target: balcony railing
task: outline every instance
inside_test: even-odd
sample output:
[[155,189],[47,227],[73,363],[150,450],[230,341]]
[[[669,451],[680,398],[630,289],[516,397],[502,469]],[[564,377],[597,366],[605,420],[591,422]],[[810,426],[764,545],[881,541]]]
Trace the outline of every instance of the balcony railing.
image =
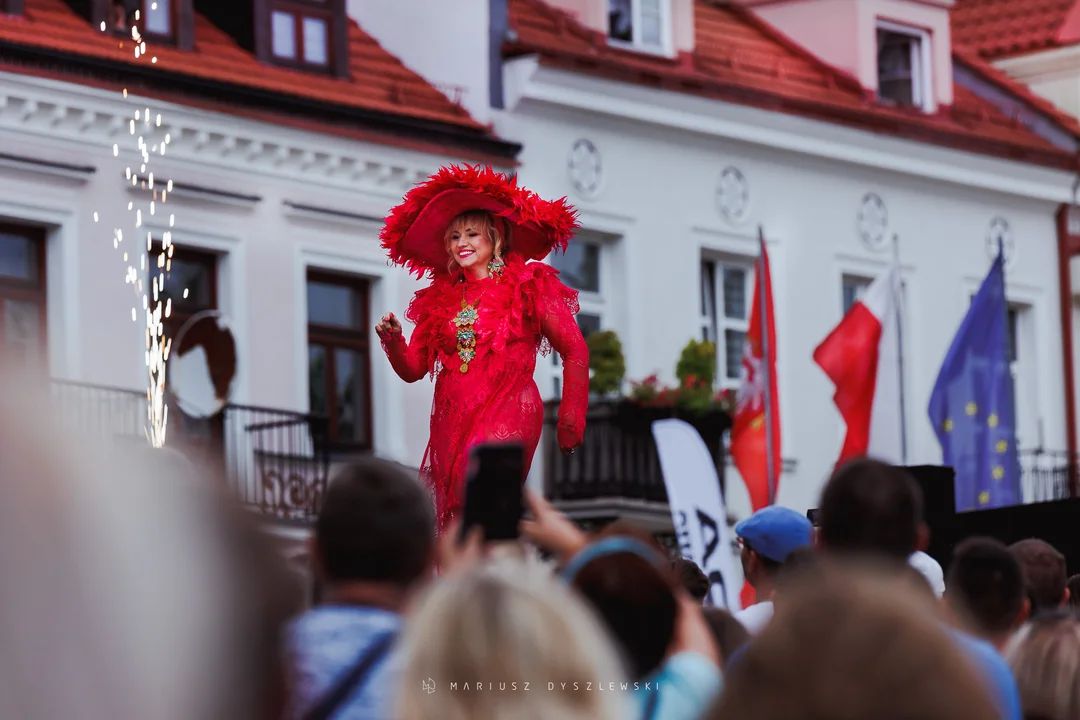
[[[587,416],[584,444],[574,455],[564,456],[559,450],[555,435],[559,403],[546,404],[544,451],[546,478],[546,494],[555,501],[604,500],[612,499],[667,503],[667,494],[655,444],[651,434],[651,425],[654,420],[674,416],[668,408],[645,408],[626,403],[597,402],[590,405]],[[712,455],[723,488],[724,466],[723,432],[731,425],[728,416],[718,412],[704,416],[688,416],[683,418],[698,430]]]
[[1066,499],[1074,496],[1078,471],[1080,467],[1080,457],[1065,452],[1055,451],[1030,450],[1020,452],[1021,482],[1024,503],[1035,503]]
[[148,417],[146,392],[99,386],[67,380],[53,380],[50,389],[57,420],[64,429],[82,433],[100,439],[118,438],[147,440],[146,428]]
[[[173,407],[170,413],[168,442],[199,454],[202,461],[221,465],[228,482],[240,501],[266,515],[283,520],[309,521],[315,516],[325,489],[329,471],[326,420],[315,416],[268,408],[230,404],[217,416],[206,420],[186,418]],[[107,441],[118,440],[147,442],[147,398],[144,392],[99,386],[66,380],[52,380],[51,395],[62,428]]]
[[312,520],[316,515],[326,488],[330,461],[327,446],[327,424],[325,419],[305,414],[251,406],[230,405],[225,408],[221,420],[225,442],[225,458],[228,477],[241,501],[267,515],[286,520]]

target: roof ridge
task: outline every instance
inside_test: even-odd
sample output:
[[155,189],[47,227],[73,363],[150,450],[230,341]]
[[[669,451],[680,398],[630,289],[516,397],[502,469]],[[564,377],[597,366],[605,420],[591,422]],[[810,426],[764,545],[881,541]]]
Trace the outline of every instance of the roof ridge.
[[953,55],[954,62],[958,61],[990,82],[1009,93],[1036,111],[1045,115],[1076,137],[1080,139],[1080,123],[1077,119],[1060,109],[1050,101],[1036,94],[1027,86],[972,52],[954,48]]

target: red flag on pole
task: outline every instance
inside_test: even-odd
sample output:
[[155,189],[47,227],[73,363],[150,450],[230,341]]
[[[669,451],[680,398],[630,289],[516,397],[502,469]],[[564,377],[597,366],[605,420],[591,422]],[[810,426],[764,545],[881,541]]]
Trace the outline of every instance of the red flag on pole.
[[755,266],[755,283],[749,328],[744,341],[740,385],[736,398],[736,408],[731,437],[731,457],[746,486],[754,512],[775,502],[781,465],[781,440],[776,372],[776,338],[769,262],[763,235],[759,230],[760,254]]

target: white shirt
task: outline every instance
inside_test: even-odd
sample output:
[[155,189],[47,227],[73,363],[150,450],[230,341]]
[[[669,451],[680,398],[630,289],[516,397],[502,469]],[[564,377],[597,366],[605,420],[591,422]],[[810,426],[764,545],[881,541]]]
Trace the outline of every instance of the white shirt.
[[763,601],[738,612],[734,616],[747,630],[752,635],[759,634],[770,622],[774,613],[774,605],[772,601]]

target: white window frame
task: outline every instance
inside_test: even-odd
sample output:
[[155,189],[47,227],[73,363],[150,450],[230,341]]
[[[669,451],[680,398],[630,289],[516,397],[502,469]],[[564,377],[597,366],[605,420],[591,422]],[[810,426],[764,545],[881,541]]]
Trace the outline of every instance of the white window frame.
[[[706,307],[700,317],[702,334],[702,338],[714,342],[716,346],[716,375],[714,384],[717,388],[737,390],[740,384],[739,372],[732,378],[728,376],[725,336],[725,331],[729,330],[747,333],[752,310],[754,281],[754,264],[752,259],[710,256],[706,255],[701,259],[699,276],[700,288],[699,298],[708,306],[711,299],[711,307]],[[724,310],[723,303],[723,269],[742,270],[745,274],[745,285],[746,311],[743,319],[729,318]],[[706,269],[710,264],[713,268],[711,288],[707,288],[710,280]]]
[[845,316],[851,307],[845,307],[844,289],[847,284],[855,287],[855,296],[854,301],[857,302],[862,299],[866,291],[873,282],[873,278],[868,278],[859,274],[847,273],[843,273],[841,281],[841,317]]
[[[875,47],[877,51],[877,31],[883,31],[906,36],[915,41],[915,45],[912,49],[912,91],[913,105],[928,113],[935,110],[932,54],[931,49],[931,34],[927,30],[881,19],[877,19],[875,31]],[[880,82],[880,70],[875,68],[878,81]],[[878,52],[875,52],[875,67],[877,59]],[[880,98],[880,86],[877,92]]]
[[1008,301],[1010,317],[1015,316],[1015,324],[1013,329],[1016,352],[1015,358],[1010,358],[1010,370],[1014,387],[1014,406],[1013,411],[1017,446],[1017,450],[1034,450],[1042,444],[1041,419],[1039,412],[1034,352],[1024,350],[1037,347],[1034,341],[1035,328],[1034,315],[1035,307],[1031,304],[1022,302]]
[[609,45],[647,53],[653,53],[668,56],[673,55],[673,31],[672,0],[659,0],[660,20],[660,43],[656,45],[646,43],[641,39],[642,29],[642,0],[631,0],[632,28],[633,40],[629,42],[610,37],[610,22],[611,0],[604,0],[604,16],[608,26],[606,32]]
[[[611,263],[611,241],[606,239],[601,232],[594,233],[582,228],[572,242],[579,244],[597,246],[599,250],[597,274],[598,288],[596,292],[578,290],[579,314],[595,315],[599,318],[601,331],[611,329],[609,322],[609,305],[606,295],[611,285],[608,281],[608,269]],[[553,350],[550,363],[546,363],[550,370],[551,381],[546,385],[552,399],[561,398],[563,369],[560,355]],[[550,255],[544,261],[550,265],[552,259]]]

